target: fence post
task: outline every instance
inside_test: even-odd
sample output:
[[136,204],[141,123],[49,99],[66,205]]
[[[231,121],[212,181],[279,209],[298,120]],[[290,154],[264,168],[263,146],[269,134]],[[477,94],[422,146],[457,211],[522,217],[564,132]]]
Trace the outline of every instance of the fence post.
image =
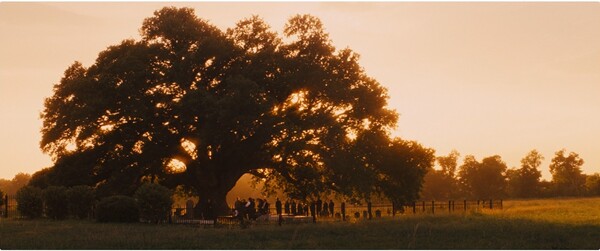
[[422,212],[425,212],[425,201],[422,201]]
[[416,201],[413,201],[412,205],[413,204],[412,206],[413,208],[413,214],[416,214]]
[[500,209],[503,209],[503,200],[500,200]]
[[8,195],[6,194],[4,198],[4,212],[3,214],[4,218],[8,218],[8,203],[9,205]]
[[493,209],[493,200],[490,199],[490,203],[489,208],[492,209]]
[[465,200],[463,201],[464,205],[464,212],[466,212],[467,208],[467,201]]
[[433,199],[431,204],[432,208],[432,214],[436,214],[435,213],[434,205],[435,206]]
[[450,214],[451,210],[451,202],[449,199],[448,204],[448,211]]

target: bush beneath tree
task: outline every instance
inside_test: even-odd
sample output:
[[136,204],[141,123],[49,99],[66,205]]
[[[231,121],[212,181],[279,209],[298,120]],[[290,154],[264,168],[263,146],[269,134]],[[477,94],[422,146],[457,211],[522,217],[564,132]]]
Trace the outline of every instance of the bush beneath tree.
[[140,215],[143,219],[158,223],[162,220],[165,220],[169,213],[173,202],[172,196],[173,192],[169,189],[165,187],[158,184],[150,183],[146,183],[137,189],[134,196],[139,206],[140,210]]
[[43,193],[41,189],[36,187],[29,186],[25,186],[17,191],[16,196],[17,204],[18,202],[17,208],[21,215],[30,218],[37,218],[42,216],[43,210]]
[[92,210],[95,197],[94,189],[88,186],[82,185],[80,186],[75,186],[69,189],[67,194],[70,214],[80,219],[88,218]]
[[43,196],[45,212],[47,217],[58,220],[66,218],[68,214],[68,205],[67,188],[60,186],[48,186],[43,192]]
[[136,202],[132,197],[119,195],[104,198],[97,204],[96,211],[96,217],[99,222],[138,222],[140,213],[139,208]]

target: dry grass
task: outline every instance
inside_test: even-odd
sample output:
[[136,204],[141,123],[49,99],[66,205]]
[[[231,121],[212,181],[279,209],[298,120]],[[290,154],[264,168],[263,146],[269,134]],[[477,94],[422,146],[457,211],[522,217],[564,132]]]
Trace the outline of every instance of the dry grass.
[[247,229],[205,228],[177,225],[123,224],[104,224],[82,221],[60,221],[38,220],[31,221],[6,219],[0,220],[0,249],[596,249],[600,248],[600,198],[587,199],[533,200],[505,202],[504,210],[483,211],[476,213],[462,213],[431,215],[415,215],[409,214],[394,218],[387,218],[370,221],[344,222],[323,222],[315,224],[286,225],[281,227],[270,225],[258,225]]

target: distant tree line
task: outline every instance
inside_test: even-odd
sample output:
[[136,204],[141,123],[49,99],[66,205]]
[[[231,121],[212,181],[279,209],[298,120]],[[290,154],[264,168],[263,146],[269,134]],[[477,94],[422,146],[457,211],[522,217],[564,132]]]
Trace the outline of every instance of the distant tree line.
[[31,174],[23,173],[22,172],[17,174],[12,178],[14,179],[0,179],[0,191],[1,191],[5,194],[11,196],[15,195],[18,190],[28,184],[31,178]]
[[460,154],[454,150],[446,156],[436,156],[436,161],[440,168],[438,169],[431,168],[426,175],[421,193],[421,199],[429,200],[466,199],[511,198],[536,198],[566,196],[600,196],[600,173],[589,175],[583,174],[581,168],[584,161],[576,152],[567,153],[565,149],[556,152],[550,163],[549,168],[552,177],[551,181],[542,180],[540,168],[544,157],[536,150],[530,151],[526,156],[522,158],[520,167],[509,168],[499,155],[486,157],[479,161],[472,155],[465,155],[462,165],[458,165]]

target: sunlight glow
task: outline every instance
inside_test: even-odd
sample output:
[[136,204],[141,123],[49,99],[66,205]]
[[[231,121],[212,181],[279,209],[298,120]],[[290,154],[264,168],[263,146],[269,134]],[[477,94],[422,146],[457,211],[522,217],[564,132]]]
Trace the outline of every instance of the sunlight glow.
[[182,173],[186,171],[187,167],[183,162],[177,159],[172,159],[167,163],[166,167],[168,172],[173,173]]
[[182,138],[181,141],[181,145],[184,149],[190,156],[193,160],[196,160],[198,156],[197,154],[196,145],[191,141],[184,138]]

